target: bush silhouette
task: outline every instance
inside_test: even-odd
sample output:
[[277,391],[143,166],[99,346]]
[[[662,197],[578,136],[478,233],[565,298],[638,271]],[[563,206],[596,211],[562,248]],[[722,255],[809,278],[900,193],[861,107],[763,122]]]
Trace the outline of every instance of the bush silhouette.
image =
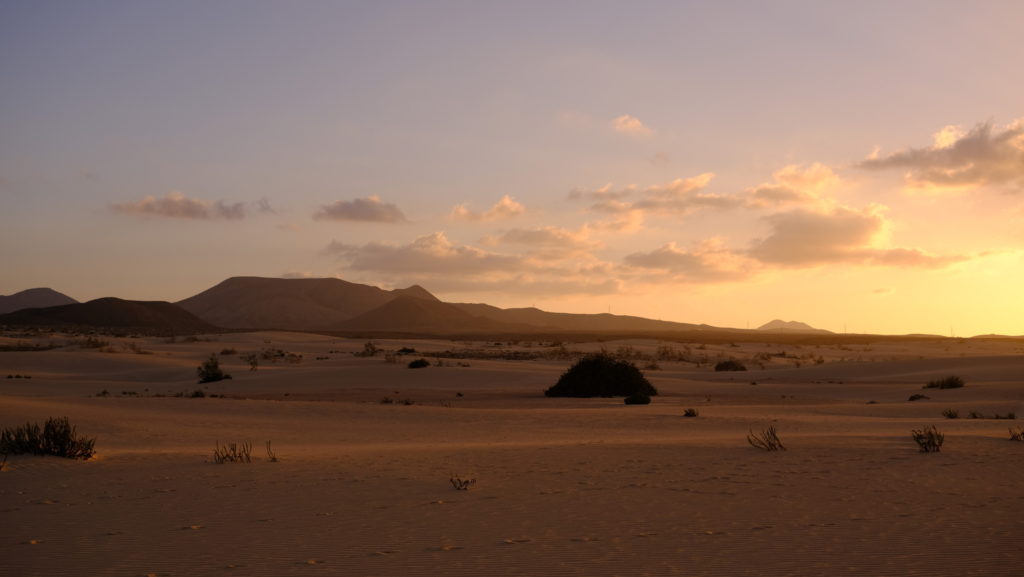
[[731,359],[718,362],[713,369],[717,372],[728,371],[746,371],[747,369],[743,363],[735,359]]
[[79,437],[76,433],[76,427],[70,424],[67,417],[57,418],[50,417],[42,428],[38,424],[28,423],[23,427],[5,428],[0,432],[0,454],[14,454],[53,455],[66,458],[86,460],[93,456],[95,438]]
[[408,368],[412,369],[429,367],[430,363],[425,359],[421,358],[412,361],[408,364]]
[[219,360],[217,354],[212,354],[209,359],[203,362],[197,369],[197,373],[200,384],[219,381],[226,379],[231,379],[231,376],[223,372],[219,365]]
[[649,396],[657,395],[657,391],[632,362],[616,358],[610,354],[601,352],[584,356],[565,372],[561,376],[556,384],[545,391],[547,397],[627,397],[638,393]]
[[947,377],[930,381],[922,388],[934,388],[943,389],[962,388],[965,384],[963,379],[955,374]]

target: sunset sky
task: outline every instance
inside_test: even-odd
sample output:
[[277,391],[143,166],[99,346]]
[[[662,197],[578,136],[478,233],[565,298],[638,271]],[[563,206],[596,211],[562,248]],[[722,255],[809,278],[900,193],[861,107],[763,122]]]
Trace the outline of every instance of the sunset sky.
[[420,284],[444,300],[572,312],[609,312],[744,329],[781,317],[840,332],[1024,335],[1024,3],[1016,1],[542,2],[0,1],[0,295],[45,285],[83,301],[103,296],[179,301],[232,276],[331,276],[388,288]]

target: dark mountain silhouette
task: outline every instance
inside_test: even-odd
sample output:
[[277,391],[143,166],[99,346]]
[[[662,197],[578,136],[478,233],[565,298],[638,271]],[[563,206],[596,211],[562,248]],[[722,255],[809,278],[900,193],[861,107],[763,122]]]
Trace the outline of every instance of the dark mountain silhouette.
[[804,323],[796,321],[784,321],[775,319],[757,328],[757,330],[762,331],[776,332],[799,333],[833,334],[832,332],[824,329],[818,329]]
[[462,310],[455,305],[434,300],[402,295],[375,309],[343,323],[339,328],[343,330],[355,331],[444,334],[523,330],[523,328],[472,315]]
[[113,329],[150,334],[190,334],[216,332],[221,330],[176,305],[161,301],[132,301],[111,297],[107,297],[86,302],[49,307],[24,309],[0,316],[0,325],[12,325],[76,329]]
[[338,330],[345,322],[371,311],[401,296],[423,300],[440,302],[422,287],[417,286],[389,291],[377,287],[349,282],[335,278],[293,279],[250,277],[232,277],[203,292],[176,303],[181,307],[210,323],[227,328],[247,329]]
[[75,299],[49,288],[33,288],[10,295],[0,295],[0,315],[28,308],[39,308],[78,303]]
[[524,325],[540,330],[561,331],[596,331],[649,332],[706,330],[715,328],[708,325],[700,325],[656,320],[633,316],[615,315],[606,313],[594,314],[555,313],[533,308],[518,308],[502,309],[484,304],[457,303],[453,305],[470,314],[507,324]]

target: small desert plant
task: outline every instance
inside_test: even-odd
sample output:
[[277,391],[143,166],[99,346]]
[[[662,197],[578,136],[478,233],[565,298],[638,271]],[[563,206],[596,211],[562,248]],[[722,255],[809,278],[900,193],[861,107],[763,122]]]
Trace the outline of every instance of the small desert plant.
[[948,419],[955,419],[959,417],[959,412],[955,409],[948,408],[942,411],[942,415]]
[[67,458],[87,460],[93,455],[95,438],[78,437],[74,426],[70,425],[68,417],[61,418],[49,418],[41,429],[38,424],[27,423],[24,427],[4,428],[0,433],[0,453],[46,455],[53,455]]
[[908,396],[908,401],[927,400],[931,398],[927,396],[922,394],[916,393],[917,394],[912,394],[909,398]]
[[944,440],[944,434],[940,432],[933,426],[927,426],[921,429],[915,429],[911,431],[912,437],[919,447],[921,452],[939,452]]
[[466,491],[472,486],[476,484],[476,479],[462,479],[456,474],[452,473],[450,476],[450,482],[455,490],[459,490]]
[[1020,427],[1014,428],[1012,427],[1008,429],[1009,431],[1010,437],[1009,439],[1013,441],[1024,442],[1024,427]]
[[968,414],[971,419],[980,419],[984,418],[984,415],[977,411],[972,411]]
[[965,384],[962,378],[956,375],[952,375],[944,378],[933,380],[927,383],[923,388],[932,388],[945,389],[960,388],[964,386]]
[[234,443],[230,443],[222,447],[217,443],[213,456],[214,463],[221,464],[231,462],[236,462],[251,463],[252,442],[245,442],[240,444]]
[[278,459],[276,455],[273,451],[271,447],[271,442],[269,439],[266,444],[266,448],[267,458],[269,462],[278,462]]
[[361,357],[374,357],[382,350],[376,346],[376,344],[371,341],[367,341],[364,345],[363,350],[360,352],[353,353],[354,356]]
[[684,410],[683,416],[686,417],[695,417],[699,416],[699,412],[698,409],[694,408],[688,408]]
[[746,371],[747,367],[740,361],[733,359],[721,361],[714,366],[714,370],[717,372],[728,371]]
[[629,405],[643,405],[650,404],[651,399],[648,395],[638,392],[624,398],[624,404]]
[[197,369],[197,373],[200,384],[219,381],[226,379],[231,379],[230,375],[223,372],[219,365],[219,357],[215,354],[211,354],[210,358],[204,361]]
[[204,398],[206,397],[206,393],[202,390],[201,389],[197,389],[187,396],[189,396],[189,398]]
[[408,368],[412,369],[423,368],[430,366],[430,362],[425,359],[422,358],[411,361],[408,365]]
[[753,446],[762,450],[771,451],[786,450],[778,436],[774,426],[770,426],[757,435],[750,431],[747,438],[748,442]]
[[258,370],[259,355],[255,353],[249,353],[240,357],[242,360],[248,363],[250,367],[250,371],[254,371]]
[[385,396],[380,400],[380,404],[394,404],[395,400],[390,397]]

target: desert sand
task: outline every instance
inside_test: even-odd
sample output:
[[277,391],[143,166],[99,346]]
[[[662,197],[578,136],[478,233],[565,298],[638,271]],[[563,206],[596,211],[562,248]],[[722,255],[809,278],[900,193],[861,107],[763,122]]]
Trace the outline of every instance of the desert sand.
[[[1023,422],[990,417],[1014,413],[1024,419],[1024,341],[933,339],[854,344],[662,343],[655,339],[563,345],[569,351],[628,350],[650,357],[661,344],[708,358],[762,359],[747,372],[714,372],[709,365],[669,360],[643,371],[660,392],[649,406],[625,406],[620,399],[551,399],[542,394],[573,361],[567,359],[501,360],[502,351],[555,351],[551,344],[411,340],[375,341],[383,349],[415,348],[418,353],[473,348],[494,358],[452,358],[423,369],[406,368],[411,358],[357,357],[366,341],[296,333],[266,332],[181,339],[106,337],[106,347],[86,348],[73,344],[43,351],[0,351],[0,427],[67,415],[80,434],[96,438],[96,457],[87,461],[12,455],[0,475],[0,576],[380,575],[840,575],[1017,576],[1024,566],[1024,443],[1009,441],[1008,428]],[[221,365],[234,378],[198,386],[195,369],[203,359],[226,350]],[[215,444],[253,442],[252,463],[213,463]],[[909,431],[932,424],[946,435],[941,453],[920,453]],[[768,453],[749,446],[746,435],[774,424],[788,450]],[[239,356],[269,348],[302,354],[301,363],[261,361],[255,372]],[[923,391],[925,382],[952,374],[964,377],[965,388]],[[0,343],[63,341],[70,338],[7,335]],[[451,475],[477,481],[467,492],[453,489]],[[944,409],[958,409],[960,419],[943,418]],[[687,407],[700,411],[696,419],[682,416]],[[267,440],[278,460],[267,458]],[[916,392],[931,398],[910,402]]]

